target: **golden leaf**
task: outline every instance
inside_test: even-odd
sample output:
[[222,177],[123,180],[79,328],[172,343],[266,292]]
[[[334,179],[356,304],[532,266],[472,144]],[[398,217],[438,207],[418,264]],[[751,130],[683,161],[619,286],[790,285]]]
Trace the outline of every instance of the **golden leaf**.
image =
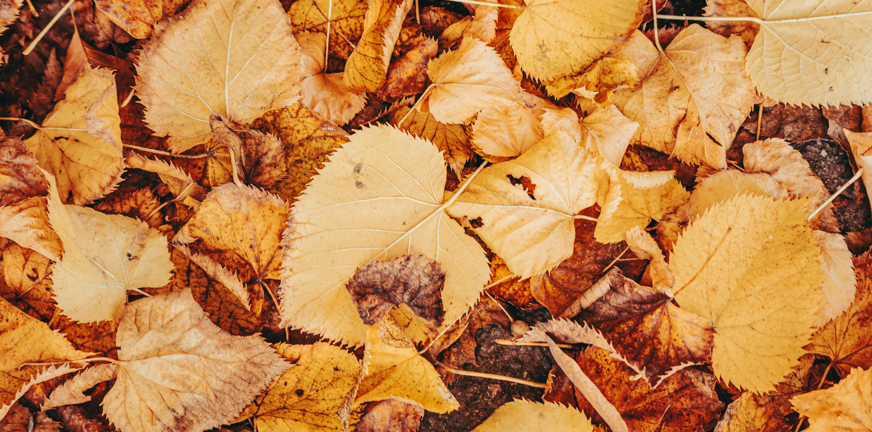
[[605,243],[613,243],[621,241],[624,233],[634,227],[646,228],[652,219],[659,220],[666,214],[671,212],[690,198],[690,193],[674,178],[659,186],[644,189],[635,187],[623,178],[618,178],[616,183],[611,186],[596,227],[595,237],[598,242]]
[[562,98],[571,92],[581,96],[589,94],[594,101],[602,105],[607,105],[610,101],[611,94],[616,89],[623,86],[634,87],[640,80],[634,63],[626,59],[618,59],[607,55],[589,67],[585,71],[578,75],[569,76],[552,81],[546,83],[546,89],[550,95],[556,98]]
[[402,108],[394,113],[391,117],[391,123],[400,129],[430,141],[437,146],[442,153],[446,162],[459,178],[461,178],[463,168],[472,155],[468,133],[462,125],[440,123],[431,113],[423,113],[417,110],[413,110],[402,124],[398,124],[409,112],[410,108]]
[[237,421],[254,417],[258,429],[265,432],[292,431],[343,431],[344,427],[337,413],[345,401],[347,396],[354,388],[360,372],[360,364],[355,356],[343,349],[326,343],[319,342],[312,345],[296,345],[278,344],[277,353],[295,365],[277,378],[266,392],[256,398]]
[[542,113],[541,109],[528,107],[519,103],[514,102],[506,104],[497,104],[484,108],[477,117],[472,129],[472,143],[478,153],[482,154],[485,158],[491,161],[502,161],[520,156],[544,137],[544,132],[539,117]]
[[7,370],[0,370],[0,403],[5,404],[0,406],[0,417],[5,416],[8,411],[32,386],[70,373],[77,370],[69,366],[69,363],[57,366],[50,366],[41,370],[34,366],[27,366],[15,369]]
[[188,173],[175,165],[164,161],[148,159],[134,152],[127,152],[125,161],[128,167],[152,172],[157,174],[173,195],[175,195],[177,200],[195,209],[199,208],[199,201],[205,198],[207,192],[204,188],[195,182]]
[[619,46],[641,23],[645,2],[638,0],[625,0],[617,2],[599,2],[592,0],[532,0],[527,2],[525,10],[516,20],[510,36],[511,45],[523,70],[539,80],[552,80],[583,70],[605,54]]
[[842,235],[815,230],[814,235],[821,250],[824,276],[823,283],[823,295],[821,299],[821,311],[820,316],[814,326],[821,327],[831,320],[837,317],[850,307],[855,298],[857,281],[855,277],[851,253]]
[[804,352],[802,348],[810,339],[820,306],[822,278],[820,251],[808,224],[804,200],[775,201],[768,197],[741,195],[711,207],[707,212],[689,226],[675,244],[670,260],[670,266],[675,276],[675,297],[681,307],[706,319],[716,330],[713,355],[713,369],[716,375],[727,383],[761,394],[773,389],[790,371]]
[[495,253],[504,259],[510,271],[523,279],[548,271],[572,254],[575,229],[574,218],[578,212],[594,204],[598,185],[596,177],[597,166],[594,155],[561,131],[547,136],[517,159],[493,165],[482,171],[449,209],[449,214],[457,218],[480,219],[481,225],[475,230]]
[[794,397],[790,401],[796,411],[809,418],[809,427],[804,430],[809,432],[856,431],[868,430],[872,424],[872,376],[872,371],[855,368],[847,377],[832,387],[824,390],[818,390]]
[[50,192],[48,204],[49,221],[64,245],[64,254],[61,260],[55,264],[53,277],[55,298],[64,315],[83,323],[107,320],[118,321],[127,299],[127,291],[145,287],[161,287],[169,282],[173,265],[169,258],[166,239],[159,231],[138,220],[119,215],[107,215],[89,208],[62,204],[53,177],[46,173],[50,186]]
[[457,50],[444,53],[428,63],[428,74],[433,83],[428,99],[429,111],[438,121],[450,124],[463,122],[484,108],[495,105],[511,103],[521,91],[520,84],[513,78],[512,74],[495,50],[476,38],[464,38]]
[[187,6],[190,0],[95,0],[95,4],[100,11],[106,13],[113,22],[135,38],[141,39],[149,37],[152,32],[152,26],[159,21],[172,16]]
[[751,82],[744,74],[745,47],[739,38],[726,39],[696,25],[691,25],[674,38],[650,73],[639,75],[645,77],[632,93],[615,96],[615,103],[628,118],[641,124],[633,141],[674,156],[688,164],[705,164],[718,169],[726,167],[726,151],[751,109],[754,94]]
[[432,143],[411,136],[389,126],[378,126],[364,129],[353,134],[350,142],[337,151],[293,207],[283,242],[285,248],[281,298],[283,325],[291,325],[352,345],[361,345],[365,339],[365,327],[344,285],[358,267],[377,259],[389,259],[409,253],[419,253],[442,264],[446,277],[442,300],[446,312],[445,323],[450,324],[476,302],[488,276],[488,266],[481,247],[443,211],[449,203],[443,203],[446,172],[442,156]]
[[56,308],[54,300],[52,299],[51,262],[48,258],[31,249],[23,248],[15,243],[10,243],[1,249],[2,255],[0,286],[0,296],[6,299],[12,304],[37,319],[48,321],[52,319]]
[[123,432],[202,431],[232,421],[252,399],[266,389],[275,377],[292,367],[258,336],[241,337],[229,335],[210,322],[188,290],[180,292],[144,298],[129,304],[119,325],[117,336],[119,366],[115,383],[106,395],[102,404],[106,417]]
[[620,166],[621,161],[632,138],[639,126],[636,122],[630,120],[612,105],[605,108],[598,109],[586,117],[580,122],[582,143],[591,149],[596,149],[603,159],[616,167]]
[[5,237],[26,248],[35,250],[50,259],[56,261],[60,258],[63,248],[60,239],[49,224],[47,212],[47,199],[43,197],[32,197],[11,205],[0,206],[0,237]]
[[235,272],[229,270],[206,255],[191,252],[187,247],[176,243],[174,247],[181,252],[186,257],[201,268],[210,278],[218,282],[230,291],[239,301],[246,310],[251,312],[251,300],[247,289]]
[[302,103],[317,113],[340,126],[349,122],[366,105],[366,91],[353,89],[348,86],[343,79],[343,73],[323,73],[324,67],[326,37],[325,33],[314,33],[305,32],[295,35],[305,54],[312,60],[308,64],[308,71],[310,75],[303,80],[302,87]]
[[402,26],[403,19],[413,5],[412,0],[371,0],[364,21],[364,30],[359,42],[347,61],[343,78],[348,87],[352,89],[374,92],[383,84],[386,77],[391,56]]
[[315,0],[313,1],[294,1],[288,10],[293,30],[295,34],[305,31],[326,33],[327,29],[328,13],[330,17],[330,56],[346,60],[354,48],[345,41],[355,42],[362,36],[364,25],[364,17],[368,9],[366,0]]
[[66,99],[58,103],[34,135],[25,142],[37,159],[39,166],[53,174],[57,179],[59,193],[64,202],[73,202],[78,205],[89,204],[115,189],[124,170],[119,113],[114,75],[108,69],[95,69],[85,66],[80,76],[66,91]]
[[813,0],[797,5],[781,0],[747,0],[748,5],[759,17],[760,30],[748,54],[745,69],[758,90],[767,97],[790,104],[827,105],[872,103],[872,74],[872,45],[868,44],[867,32],[872,26],[872,4],[850,0],[829,1]]
[[414,345],[406,339],[401,329],[391,320],[385,320],[368,329],[365,356],[365,374],[360,383],[354,404],[359,404],[391,398],[399,398],[417,403],[426,410],[437,413],[446,413],[458,408],[459,404],[443,382],[431,363],[419,355]]
[[289,19],[277,0],[197,0],[182,13],[156,26],[155,32],[139,57],[136,93],[146,108],[145,120],[158,136],[169,136],[169,148],[176,153],[211,140],[209,118],[214,113],[237,123],[249,123],[268,111],[290,105],[299,99],[302,51],[293,36]]
[[473,432],[504,432],[521,428],[525,431],[534,432],[594,432],[593,426],[588,418],[581,412],[573,408],[549,402],[539,403],[523,400],[516,400],[501,406],[484,422],[473,430]]

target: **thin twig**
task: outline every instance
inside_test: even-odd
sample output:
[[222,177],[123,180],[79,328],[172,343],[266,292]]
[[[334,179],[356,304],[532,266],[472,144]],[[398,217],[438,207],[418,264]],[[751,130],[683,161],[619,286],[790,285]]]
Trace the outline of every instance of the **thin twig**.
[[498,285],[502,283],[518,277],[512,274],[510,274],[506,276],[484,287],[482,290],[485,291],[488,289]]
[[756,133],[756,141],[759,141],[760,137],[761,128],[762,122],[762,118],[763,106],[759,105],[758,117]]
[[15,121],[20,121],[25,123],[36,129],[40,129],[40,126],[36,123],[30,120],[22,118],[12,117],[0,117],[0,120]]
[[509,319],[511,322],[515,322],[515,318],[504,308],[502,304],[493,297],[490,293],[484,292],[484,294],[494,301],[503,312]]
[[324,60],[324,66],[323,71],[327,72],[326,71],[328,66],[329,61],[330,39],[330,35],[332,19],[332,12],[333,0],[329,0],[328,3],[327,24],[326,31],[326,38]]
[[625,253],[629,250],[629,246],[627,246],[602,272],[602,274],[605,274],[612,266],[616,264]]
[[853,177],[838,190],[811,214],[808,218],[809,222],[810,221],[839,195],[851,185],[859,179],[863,172],[863,168],[859,168],[857,172]]
[[135,93],[135,89],[132,89],[130,93],[128,95],[124,100],[120,106],[121,107],[125,107],[129,104],[133,97]]
[[469,376],[504,381],[525,385],[537,388],[546,388],[546,384],[510,377],[499,375],[480,372],[469,371],[456,369],[439,363],[439,365],[450,372],[459,375]]
[[752,22],[763,25],[764,21],[758,18],[748,17],[693,17],[669,15],[654,14],[655,19],[675,20],[686,21],[714,21],[737,22]]
[[36,37],[28,46],[23,52],[25,56],[31,53],[32,51],[38,43],[53,26],[67,10],[71,7],[75,0],[69,0],[64,6],[53,18],[48,24]]
[[207,153],[196,155],[189,155],[175,154],[164,151],[152,149],[147,148],[134,145],[126,144],[122,144],[123,147],[145,152],[166,156],[177,158],[196,159],[208,157],[212,156],[215,157],[229,157],[229,155],[219,154],[211,154]]
[[653,23],[654,35],[654,39],[656,47],[661,55],[663,55],[664,51],[661,46],[659,40],[658,17],[657,13],[656,0],[651,1],[652,7]]
[[[494,342],[500,345],[515,346],[525,346],[544,347],[548,347],[547,343],[543,342],[534,342],[530,341],[524,342],[517,341],[504,339],[498,339]],[[557,343],[556,346],[566,349],[575,349],[578,347],[568,344]]]
[[39,17],[39,15],[32,3],[31,0],[26,0],[26,2],[28,5],[29,9],[34,17]]
[[597,218],[595,218],[583,215],[576,215],[572,217],[574,218],[572,219],[576,219],[586,220],[590,221],[597,222],[600,220]]

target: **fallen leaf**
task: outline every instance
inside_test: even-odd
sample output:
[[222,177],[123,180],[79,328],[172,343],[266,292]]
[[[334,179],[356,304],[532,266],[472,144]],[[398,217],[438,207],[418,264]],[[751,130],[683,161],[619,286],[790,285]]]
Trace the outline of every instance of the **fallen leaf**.
[[0,403],[5,404],[0,406],[0,416],[5,416],[10,409],[15,406],[17,400],[22,397],[34,386],[39,384],[70,373],[76,371],[76,369],[66,364],[55,366],[50,366],[46,368],[40,369],[34,366],[27,366],[10,370],[0,370]]
[[539,119],[543,110],[526,106],[516,102],[505,104],[497,104],[485,108],[480,112],[472,126],[472,143],[476,151],[488,160],[497,162],[518,157],[544,138],[544,131]]
[[430,362],[419,355],[414,345],[406,339],[401,329],[391,320],[384,320],[368,329],[364,363],[365,371],[354,401],[354,405],[391,398],[398,398],[415,402],[428,411],[436,413],[445,413],[457,409],[459,405]]
[[450,168],[454,171],[458,178],[462,178],[462,171],[468,160],[472,157],[473,153],[470,147],[469,137],[465,128],[461,125],[440,123],[431,113],[423,113],[417,110],[411,110],[407,108],[402,108],[394,113],[391,117],[391,123],[400,129],[430,141],[438,147]]
[[47,212],[47,199],[43,197],[32,197],[10,205],[0,207],[0,237],[5,237],[28,249],[32,249],[52,260],[58,261],[64,249],[58,236],[49,224],[49,220]]
[[613,243],[621,241],[624,233],[635,227],[646,228],[653,218],[658,221],[688,200],[691,194],[674,178],[659,186],[650,188],[636,188],[622,177],[616,179],[616,184],[611,185],[606,200],[602,205],[602,213],[596,226],[595,237],[599,243]]
[[551,80],[583,70],[627,39],[641,22],[645,1],[629,0],[613,3],[599,3],[583,0],[567,0],[551,1],[533,0],[528,2],[524,11],[516,20],[510,36],[511,45],[523,70],[539,80]]
[[53,266],[54,293],[57,303],[63,314],[75,320],[86,323],[106,320],[118,322],[127,299],[127,290],[137,290],[144,287],[161,287],[169,282],[173,265],[169,258],[166,239],[159,231],[138,220],[119,215],[107,215],[89,208],[62,204],[53,176],[45,173],[50,185],[48,207],[49,221],[64,245],[63,258]]
[[158,174],[161,180],[175,197],[179,201],[193,208],[199,208],[199,202],[205,198],[207,191],[193,180],[190,175],[180,168],[173,164],[157,160],[148,159],[134,152],[127,152],[125,162],[128,167],[144,170]]
[[624,234],[624,238],[632,252],[638,257],[644,260],[650,260],[646,272],[643,276],[643,280],[646,283],[650,280],[652,287],[672,298],[672,288],[674,285],[674,276],[669,268],[661,249],[648,232],[639,227],[635,227]]
[[741,195],[713,206],[686,229],[675,245],[670,260],[670,266],[675,276],[675,298],[683,309],[701,316],[716,329],[713,354],[713,371],[724,382],[761,394],[770,390],[787,375],[803,353],[802,348],[810,338],[820,305],[822,277],[820,252],[806,219],[806,203],[802,200],[788,201],[750,195]]
[[111,195],[94,206],[94,209],[101,212],[112,214],[119,214],[139,219],[145,222],[151,227],[156,228],[162,225],[163,221],[163,216],[159,211],[161,204],[159,200],[155,197],[151,189],[138,189],[133,191],[117,193]]
[[844,134],[849,142],[853,159],[859,167],[863,168],[863,172],[861,176],[863,183],[867,190],[872,190],[872,132],[857,133],[848,130],[844,130]]
[[176,243],[174,247],[202,269],[210,278],[218,282],[230,291],[247,311],[252,312],[252,303],[247,289],[236,273],[226,268],[206,255],[191,252],[187,247]]
[[163,19],[170,17],[186,7],[190,0],[95,0],[96,7],[103,13],[107,14],[112,21],[132,36],[138,39],[148,38],[152,32],[152,26]]
[[523,400],[515,400],[500,407],[483,423],[472,431],[477,432],[498,432],[510,430],[518,430],[519,427],[526,431],[535,432],[590,432],[594,431],[589,419],[582,413],[572,408],[548,402],[540,403]]
[[348,58],[343,77],[345,83],[352,89],[373,92],[379,89],[385,80],[391,56],[402,26],[403,19],[413,5],[412,0],[371,0],[365,17],[363,33],[355,49]]
[[571,93],[591,99],[602,106],[608,106],[613,91],[622,87],[633,87],[640,81],[635,64],[627,59],[617,59],[606,55],[579,74],[557,79],[546,83],[546,89],[550,95],[556,98],[561,98]]
[[[211,140],[209,118],[214,113],[241,124],[250,123],[268,111],[290,105],[299,99],[302,51],[293,36],[289,18],[276,0],[197,0],[182,13],[158,25],[138,59],[136,92],[146,109],[145,120],[158,136],[169,136],[168,143],[172,151],[179,153]],[[236,33],[230,29],[242,29]]]
[[293,30],[295,34],[305,31],[327,33],[328,14],[330,18],[330,56],[346,60],[354,49],[346,41],[354,42],[360,39],[364,28],[364,18],[368,9],[366,0],[313,0],[315,1],[293,2],[288,10]]
[[746,52],[740,38],[723,38],[695,24],[685,29],[673,39],[650,73],[639,75],[645,77],[633,92],[615,96],[616,104],[628,118],[639,123],[640,127],[634,138],[634,142],[674,156],[680,160],[692,164],[705,164],[718,169],[726,167],[726,152],[744,120],[750,112],[754,95],[751,81],[744,75],[743,66]]
[[258,336],[240,337],[227,334],[210,322],[193,298],[189,290],[145,298],[129,303],[119,324],[117,337],[119,365],[115,383],[106,395],[102,404],[105,416],[123,432],[172,431],[202,431],[232,421],[248,403],[269,386],[273,379],[292,367]]
[[253,130],[232,130],[219,115],[214,115],[209,119],[216,146],[227,146],[233,153],[237,173],[241,181],[249,185],[265,189],[273,188],[289,175],[284,170],[287,164],[284,149],[280,140],[274,135],[266,134]]
[[424,35],[420,35],[410,42],[411,46],[407,52],[392,62],[388,70],[385,82],[378,94],[379,98],[386,101],[396,101],[409,96],[413,96],[423,92],[429,82],[426,71],[428,62],[437,55],[438,45],[435,40]]
[[265,432],[298,430],[303,431],[344,431],[343,425],[337,413],[356,384],[361,366],[354,355],[338,347],[321,342],[311,345],[295,345],[279,344],[276,349],[279,354],[294,365],[275,380],[266,392],[256,398],[237,420],[254,419],[258,429]]
[[[872,5],[844,0],[830,3],[819,0],[812,1],[802,7],[781,7],[787,5],[783,0],[755,0],[746,2],[759,18],[760,29],[748,54],[745,69],[759,92],[770,98],[795,105],[806,104],[814,106],[820,105],[861,104],[872,102],[872,93],[870,89],[868,57],[872,56],[872,48],[861,35],[872,25]],[[812,84],[806,77],[816,76]]]
[[854,267],[857,286],[855,298],[848,309],[816,331],[812,338],[811,343],[807,348],[809,352],[821,355],[829,359],[841,376],[845,376],[853,367],[868,368],[872,367],[872,335],[862,330],[872,323],[872,275],[870,275],[870,257],[868,253],[854,259]]
[[32,427],[31,432],[62,432],[61,424],[52,420],[44,413],[40,413],[33,415],[29,410],[19,403],[17,403],[11,407],[9,412],[5,418],[0,419],[0,431],[5,432],[14,432],[27,431],[30,423]]
[[854,273],[851,251],[850,252],[843,236],[839,234],[834,234],[816,230],[814,234],[822,253],[823,271],[824,275],[823,284],[823,296],[820,303],[821,309],[820,316],[814,326],[821,327],[847,310],[854,301],[857,283]]
[[106,69],[93,69],[86,67],[79,77],[66,91],[66,99],[58,103],[34,135],[25,142],[35,156],[40,167],[52,173],[57,179],[60,194],[65,202],[73,202],[79,205],[88,204],[114,190],[120,181],[124,169],[120,125],[115,80],[112,72]]
[[[760,28],[759,24],[749,21],[706,21],[706,26],[713,32],[725,37],[732,35],[736,35],[742,38],[747,47],[751,47]],[[706,17],[714,17],[737,16],[759,18],[752,8],[744,0],[707,0],[707,6],[704,8]]]
[[[715,424],[724,405],[718,398],[715,388],[716,381],[712,375],[706,372],[690,368],[681,369],[671,375],[654,388],[645,380],[633,380],[634,371],[619,360],[610,356],[608,351],[592,347],[579,353],[576,359],[578,365],[598,388],[602,389],[605,397],[611,401],[632,431],[650,431],[665,430],[686,432],[708,430]],[[594,424],[601,424],[601,419],[591,411],[591,407],[577,389],[575,393],[580,410],[589,413]]]
[[796,411],[809,418],[809,427],[805,430],[810,432],[868,430],[872,422],[872,405],[869,401],[872,396],[872,372],[855,367],[848,376],[829,389],[815,391],[793,397],[791,401]]
[[638,128],[638,124],[626,117],[612,105],[605,108],[598,109],[580,121],[581,143],[591,149],[596,149],[600,157],[615,167],[619,167],[625,152],[634,134]]
[[572,254],[575,214],[594,204],[598,187],[596,176],[597,165],[593,153],[578,145],[566,133],[558,132],[547,136],[517,159],[493,165],[482,171],[449,209],[449,214],[457,218],[480,219],[481,225],[475,230],[494,252],[504,259],[510,271],[523,279],[543,273],[555,267]]
[[287,166],[285,170],[290,175],[269,191],[276,194],[291,204],[300,196],[308,183],[324,165],[330,154],[348,140],[343,130],[328,120],[297,103],[281,109],[268,112],[252,124],[252,128],[265,133],[271,133],[280,138],[285,149]]
[[326,40],[326,35],[322,33],[301,32],[296,35],[298,41],[305,54],[310,59],[306,68],[307,75],[302,84],[302,103],[317,113],[340,126],[349,122],[366,105],[366,91],[352,89],[343,81],[343,73],[326,73],[324,65]]
[[425,412],[423,408],[415,404],[395,399],[388,399],[368,404],[355,430],[357,432],[417,432]]
[[98,383],[114,379],[117,373],[117,365],[110,363],[90,367],[82,371],[56,388],[45,401],[40,408],[43,412],[56,407],[67,405],[74,405],[84,403],[91,400],[90,396],[84,394],[84,392],[92,388]]
[[440,263],[446,275],[442,301],[445,311],[445,322],[450,324],[475,303],[488,277],[488,267],[481,247],[463,232],[462,228],[444,212],[443,195],[446,171],[442,157],[434,145],[388,126],[365,128],[350,136],[351,141],[333,154],[330,161],[308,187],[305,194],[293,207],[283,242],[285,249],[281,298],[283,323],[345,343],[358,346],[365,341],[364,325],[344,285],[358,267],[377,259],[389,259],[409,253],[419,253]]
[[442,290],[445,280],[445,274],[440,264],[419,254],[405,255],[389,260],[375,260],[361,267],[348,282],[347,288],[365,324],[372,325],[379,321],[396,306],[406,304],[416,316],[423,318],[437,328],[441,324],[444,313],[442,309]]
[[20,139],[13,137],[3,138],[0,144],[0,207],[9,205],[27,198],[47,194],[47,184],[44,178],[37,168],[38,161],[28,147]]
[[10,303],[34,318],[41,320],[50,321],[53,316],[56,307],[52,298],[51,279],[51,262],[48,258],[33,250],[22,247],[15,243],[11,243],[2,248],[2,260],[1,264],[3,279],[0,283],[0,295]]
[[488,285],[489,287],[488,292],[497,298],[514,305],[522,309],[533,309],[539,306],[534,297],[531,288],[531,280],[521,280],[513,275],[506,266],[502,258],[495,256],[491,261],[491,280]]
[[[23,4],[23,0],[6,0],[0,8],[0,33],[2,33],[12,24],[17,20],[20,8]],[[8,56],[0,49],[0,64],[5,64]]]
[[489,47],[482,41],[472,38],[465,38],[457,49],[443,54],[428,63],[428,75],[433,83],[427,100],[429,111],[438,121],[449,124],[462,123],[482,109],[499,104],[507,104],[513,101],[521,90],[519,84],[494,49]]

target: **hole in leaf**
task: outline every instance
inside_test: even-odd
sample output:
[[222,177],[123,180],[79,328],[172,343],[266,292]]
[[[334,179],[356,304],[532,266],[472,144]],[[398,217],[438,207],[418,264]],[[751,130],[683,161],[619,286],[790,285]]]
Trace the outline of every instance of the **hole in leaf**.
[[528,177],[524,176],[519,177],[515,177],[510,174],[507,177],[512,185],[516,186],[520,186],[527,194],[531,199],[535,200],[534,192],[536,187]]

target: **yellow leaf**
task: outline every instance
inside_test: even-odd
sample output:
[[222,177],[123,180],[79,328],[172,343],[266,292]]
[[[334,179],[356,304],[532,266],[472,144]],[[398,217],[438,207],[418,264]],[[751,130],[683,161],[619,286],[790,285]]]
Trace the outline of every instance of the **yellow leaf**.
[[557,79],[546,83],[548,94],[556,98],[561,98],[572,92],[577,93],[592,93],[593,98],[597,103],[606,104],[610,101],[611,94],[616,88],[624,86],[633,87],[638,83],[639,78],[635,64],[629,60],[606,56],[593,64],[580,74]]
[[432,89],[428,97],[429,111],[440,122],[451,124],[463,122],[485,108],[499,104],[510,104],[522,90],[510,71],[495,50],[476,38],[464,38],[457,50],[444,53],[428,63],[428,74],[432,82]]
[[155,32],[139,57],[136,93],[146,108],[145,120],[158,136],[169,136],[170,150],[180,153],[196,145],[207,143],[211,137],[209,119],[213,112],[237,123],[250,123],[267,111],[291,105],[300,98],[302,51],[293,36],[289,19],[277,0],[196,0],[181,14],[156,26]]
[[56,309],[56,304],[52,297],[51,265],[53,264],[50,259],[31,249],[23,248],[15,243],[9,243],[0,250],[2,263],[0,263],[0,296],[6,299],[15,306],[29,315],[41,320],[50,321]]
[[349,122],[366,105],[366,90],[354,90],[348,86],[343,79],[343,73],[323,73],[324,67],[326,37],[325,33],[315,33],[303,32],[296,35],[297,39],[306,55],[310,60],[307,73],[311,74],[302,81],[302,103],[327,119],[341,126]]
[[510,103],[506,104],[499,104],[484,108],[477,117],[472,129],[472,142],[477,152],[490,161],[502,161],[520,156],[544,137],[544,131],[539,119],[542,109],[528,107],[518,103]]
[[105,13],[114,23],[135,38],[141,39],[149,37],[152,32],[152,26],[163,19],[173,16],[179,11],[187,6],[190,0],[96,0],[95,4],[100,11]]
[[282,278],[282,322],[345,343],[358,346],[365,341],[365,327],[345,287],[347,281],[359,267],[377,259],[389,259],[409,253],[419,253],[442,264],[446,277],[442,300],[446,312],[445,323],[451,324],[476,302],[488,276],[488,265],[481,247],[443,211],[449,203],[442,202],[447,174],[442,156],[433,144],[406,134],[389,126],[377,126],[358,131],[350,137],[351,141],[336,152],[293,207],[283,242],[285,250]]
[[589,148],[597,150],[602,158],[616,167],[620,166],[622,159],[631,140],[640,125],[624,116],[613,104],[607,107],[598,109],[586,117],[580,122],[582,138],[581,142]]
[[754,95],[753,86],[742,70],[746,52],[744,45],[739,38],[726,39],[696,25],[691,25],[674,38],[651,72],[640,76],[646,76],[633,93],[615,97],[615,103],[626,116],[641,125],[633,141],[674,156],[689,164],[705,164],[718,169],[726,167],[726,152],[743,122],[750,112]]
[[805,431],[810,432],[857,431],[870,430],[872,423],[872,372],[855,367],[847,377],[832,387],[824,390],[813,391],[806,394],[793,397],[790,401],[796,411],[809,418],[809,426]]
[[515,22],[510,37],[511,45],[523,70],[539,80],[553,80],[585,69],[595,61],[624,42],[641,23],[645,2],[638,0],[625,0],[614,2],[600,2],[593,0],[531,0]]
[[684,203],[690,198],[690,193],[674,178],[659,186],[643,189],[634,186],[621,177],[616,183],[611,186],[605,202],[602,206],[603,209],[596,226],[595,235],[596,240],[601,243],[614,243],[622,241],[624,233],[634,227],[646,228],[652,219],[658,220]]
[[562,131],[547,136],[517,159],[493,165],[480,173],[449,209],[449,214],[457,218],[480,219],[481,225],[475,230],[494,252],[502,258],[511,272],[524,279],[550,270],[572,254],[575,235],[574,216],[582,210],[594,204],[597,190],[597,164],[592,153],[579,145]]
[[539,403],[523,400],[516,400],[501,406],[484,422],[473,430],[473,432],[502,432],[518,430],[522,427],[524,431],[535,432],[594,432],[593,427],[589,419],[581,412],[573,408],[550,402]]
[[437,146],[442,153],[446,162],[459,178],[461,178],[463,168],[472,155],[468,134],[465,128],[461,125],[441,123],[435,119],[431,113],[423,113],[417,110],[413,110],[402,124],[398,124],[409,112],[410,108],[402,108],[394,113],[391,117],[391,123],[403,130],[430,141]]
[[53,268],[54,293],[59,307],[68,318],[85,323],[106,320],[118,322],[127,299],[127,291],[145,287],[161,287],[169,282],[173,265],[169,257],[166,238],[158,231],[139,220],[119,215],[107,215],[89,208],[62,204],[53,177],[46,173],[50,186],[50,192],[48,204],[49,220],[64,245],[64,256]]
[[843,131],[851,148],[852,154],[857,165],[864,169],[861,175],[864,185],[868,190],[872,190],[872,132],[856,133],[843,128]]
[[362,36],[364,24],[364,17],[368,9],[366,0],[316,0],[312,1],[294,1],[288,10],[294,34],[305,31],[326,33],[327,28],[328,14],[330,15],[330,56],[346,60],[354,48],[345,41],[355,42]]
[[758,90],[766,96],[780,102],[813,105],[863,104],[872,102],[872,44],[868,44],[868,29],[872,27],[872,3],[849,0],[830,1],[812,0],[797,4],[782,0],[747,0],[748,5],[760,18],[760,29],[748,54],[745,69]]
[[123,432],[202,431],[224,424],[232,420],[279,375],[292,367],[258,336],[240,337],[227,334],[210,322],[188,290],[180,292],[140,299],[128,305],[118,328],[117,338],[119,366],[115,383],[106,395],[102,404],[106,417]]
[[675,244],[670,260],[670,266],[675,276],[675,298],[683,308],[704,318],[716,329],[713,354],[713,371],[725,382],[761,394],[773,389],[775,385],[786,377],[804,352],[802,348],[809,340],[820,308],[822,277],[820,252],[807,221],[805,200],[775,201],[768,197],[741,195],[711,207],[707,212],[689,226]]
[[374,92],[380,88],[386,78],[389,62],[402,26],[403,20],[413,5],[412,0],[371,0],[364,21],[364,31],[354,51],[349,57],[345,67],[343,78],[348,87],[352,89]]
[[447,413],[458,408],[459,404],[443,382],[431,363],[419,355],[414,345],[406,339],[401,329],[391,320],[387,319],[368,329],[365,356],[365,374],[360,383],[354,404],[359,404],[391,398],[399,398],[417,403],[426,410],[436,413]]
[[821,250],[824,276],[823,283],[823,296],[821,300],[821,314],[814,326],[821,327],[831,320],[837,317],[850,307],[854,300],[856,292],[856,280],[852,260],[853,256],[849,250],[844,237],[840,234],[836,234],[815,230],[814,235]]
[[256,398],[237,421],[254,417],[258,430],[267,432],[290,431],[343,431],[344,427],[337,413],[356,384],[360,371],[360,364],[355,356],[343,349],[326,343],[319,342],[312,345],[295,345],[279,344],[276,351],[294,366],[277,378],[266,392]]
[[[28,388],[23,388],[40,370],[33,366],[21,367],[27,363],[54,361],[82,360],[91,354],[76,350],[64,337],[41,322],[29,316],[4,300],[0,299],[0,334],[0,418],[4,417],[10,407]],[[66,365],[54,370],[68,373],[73,370]]]
[[80,76],[66,91],[66,98],[57,104],[34,135],[25,142],[38,160],[38,165],[56,176],[60,194],[65,202],[73,202],[78,205],[89,204],[115,189],[124,170],[120,123],[114,75],[108,69],[95,69],[85,66]]

